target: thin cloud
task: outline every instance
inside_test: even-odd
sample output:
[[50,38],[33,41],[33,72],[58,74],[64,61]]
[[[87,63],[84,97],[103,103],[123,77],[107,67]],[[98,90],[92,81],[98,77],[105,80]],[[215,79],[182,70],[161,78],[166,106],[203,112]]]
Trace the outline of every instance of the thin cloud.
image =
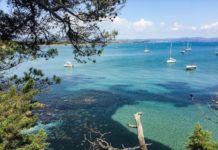
[[173,25],[170,29],[171,31],[175,31],[184,30],[193,30],[193,31],[197,30],[197,27],[193,26],[189,26],[180,24],[176,22],[175,21]]
[[108,20],[103,22],[102,24],[101,22],[101,26],[104,28],[113,28],[113,29],[115,28],[124,30],[126,29],[131,30],[129,29],[136,31],[144,31],[150,27],[153,26],[153,22],[143,19],[143,18],[139,20],[134,22],[130,21],[128,21],[128,20],[124,18],[116,17],[113,22],[109,21]]
[[133,27],[135,31],[143,31],[151,27],[152,25],[153,27],[153,22],[145,20],[146,19],[141,19],[138,21],[133,23]]
[[160,22],[154,22],[150,20],[147,20],[144,18],[139,19],[135,21],[131,21],[125,18],[120,17],[116,17],[113,22],[106,20],[101,23],[100,22],[100,27],[108,31],[117,30],[119,33],[117,38],[120,39],[135,39],[156,38],[165,38],[186,37],[216,37],[218,34],[218,21],[213,22],[211,23],[199,25],[188,25],[184,23],[173,22],[173,24],[168,24],[170,23],[162,21]]
[[202,30],[210,30],[214,29],[217,30],[218,28],[218,22],[212,22],[214,23],[204,25],[199,28]]
[[160,26],[161,28],[165,27],[166,23],[164,22],[160,22]]

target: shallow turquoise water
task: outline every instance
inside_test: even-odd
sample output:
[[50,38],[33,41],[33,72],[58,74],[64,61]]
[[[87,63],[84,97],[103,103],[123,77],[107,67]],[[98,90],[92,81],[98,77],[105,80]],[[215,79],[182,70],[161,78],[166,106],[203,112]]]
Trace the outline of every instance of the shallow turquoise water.
[[[135,131],[126,127],[126,123],[133,122],[133,114],[138,111],[145,112],[142,118],[146,140],[154,144],[149,149],[170,149],[183,150],[185,141],[192,130],[196,122],[200,122],[204,128],[213,131],[215,137],[218,139],[218,130],[217,125],[207,121],[202,117],[197,108],[191,101],[189,94],[192,93],[202,102],[202,108],[206,107],[205,101],[216,94],[218,86],[218,57],[215,55],[214,50],[218,43],[192,43],[193,51],[183,55],[179,51],[187,45],[181,41],[180,43],[174,43],[172,56],[177,59],[177,63],[172,65],[166,64],[166,60],[169,54],[169,43],[151,43],[147,45],[152,51],[148,54],[143,53],[144,43],[113,44],[106,47],[103,57],[97,57],[97,63],[77,64],[73,59],[71,46],[56,46],[59,50],[59,56],[52,60],[47,61],[43,60],[24,63],[9,74],[15,73],[20,74],[31,66],[43,69],[46,75],[50,76],[54,74],[61,76],[63,81],[60,85],[51,87],[49,91],[37,97],[49,106],[46,110],[40,112],[40,119],[42,123],[46,124],[58,122],[56,126],[53,125],[48,129],[50,146],[51,149],[85,149],[86,144],[83,140],[83,135],[89,127],[96,128],[104,132],[113,132],[108,136],[108,140],[116,146],[121,146],[120,142],[130,147],[137,143]],[[197,70],[190,72],[185,71],[185,65],[191,63],[196,63],[198,66]],[[64,62],[68,60],[74,62],[75,68],[71,69],[63,67]]]
[[[134,123],[132,118],[134,117],[131,115],[138,111],[142,111],[144,114],[142,120],[144,128],[144,132],[145,136],[153,140],[158,141],[167,145],[171,148],[179,150],[180,149],[185,149],[185,143],[187,140],[187,138],[193,130],[194,123],[199,122],[203,125],[204,128],[208,129],[215,134],[218,132],[217,126],[212,123],[208,123],[197,110],[194,106],[182,107],[176,110],[174,105],[168,104],[152,102],[145,102],[143,101],[134,106],[130,105],[126,105],[116,111],[116,113],[111,117],[115,120],[120,122],[124,127],[128,121]],[[137,132],[134,130],[130,130],[134,133]]]

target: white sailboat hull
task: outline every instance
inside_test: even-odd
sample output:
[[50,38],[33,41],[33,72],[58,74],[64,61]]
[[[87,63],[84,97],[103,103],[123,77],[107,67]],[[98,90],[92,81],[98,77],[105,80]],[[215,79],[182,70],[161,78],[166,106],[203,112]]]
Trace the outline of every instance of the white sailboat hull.
[[191,51],[193,49],[189,48],[186,48],[185,51]]
[[170,55],[169,60],[168,58],[166,62],[169,63],[176,63],[176,59],[175,59],[171,57],[172,49],[172,44],[171,42],[170,51]]
[[192,49],[190,44],[188,43],[187,42],[187,46],[185,50],[186,51],[191,51]]
[[169,58],[167,61],[167,63],[176,63],[176,59],[172,58]]

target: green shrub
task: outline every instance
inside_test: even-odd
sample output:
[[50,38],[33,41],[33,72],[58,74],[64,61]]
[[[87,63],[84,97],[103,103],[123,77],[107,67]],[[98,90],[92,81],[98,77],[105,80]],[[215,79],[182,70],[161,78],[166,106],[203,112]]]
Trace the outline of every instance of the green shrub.
[[201,125],[198,122],[195,126],[194,131],[191,136],[190,136],[188,141],[186,145],[186,148],[190,150],[217,150],[218,148],[218,143],[214,141],[213,140],[211,136],[211,133],[202,129]]

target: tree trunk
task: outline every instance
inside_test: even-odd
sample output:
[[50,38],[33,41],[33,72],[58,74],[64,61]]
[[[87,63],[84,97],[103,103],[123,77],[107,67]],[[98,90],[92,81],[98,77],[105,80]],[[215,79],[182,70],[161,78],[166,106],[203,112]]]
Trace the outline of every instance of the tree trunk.
[[141,121],[141,115],[144,113],[140,112],[138,112],[134,114],[134,118],[136,123],[136,125],[133,125],[129,124],[127,125],[131,128],[137,128],[138,139],[140,147],[141,150],[148,150],[147,146],[148,144],[147,145],[144,139],[144,136],[143,129]]
[[148,150],[147,146],[144,139],[143,126],[142,128],[141,118],[142,112],[137,112],[134,116],[136,122],[138,137],[138,139],[141,150]]
[[116,148],[112,147],[112,145],[106,141],[105,142],[104,136],[108,133],[105,133],[103,134],[98,131],[96,131],[92,130],[92,133],[97,133],[95,134],[99,135],[101,136],[94,141],[91,141],[91,139],[88,139],[85,134],[85,140],[89,142],[91,144],[90,146],[90,150],[102,149],[103,150],[135,150],[139,149],[144,150],[148,150],[147,146],[152,144],[146,144],[145,139],[144,141],[144,136],[143,129],[141,121],[141,115],[144,113],[140,112],[136,112],[138,113],[134,114],[134,118],[136,123],[136,125],[134,125],[128,124],[128,127],[133,128],[137,128],[137,132],[138,136],[139,146],[131,147],[126,148],[122,145],[123,148]]

